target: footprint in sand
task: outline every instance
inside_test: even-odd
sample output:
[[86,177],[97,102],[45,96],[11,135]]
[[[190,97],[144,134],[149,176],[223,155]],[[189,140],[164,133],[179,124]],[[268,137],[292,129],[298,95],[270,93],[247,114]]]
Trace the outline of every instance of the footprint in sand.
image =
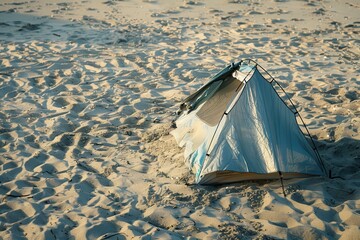
[[17,30],[20,31],[32,31],[39,30],[42,24],[38,24],[26,23],[28,24],[24,24],[20,29]]
[[[114,235],[114,237],[118,238],[118,237],[126,239],[125,238],[125,237],[118,233],[120,229],[119,228],[115,223],[111,221],[106,221],[104,220],[99,223],[95,224],[92,224],[91,227],[89,227],[86,233],[86,238],[89,239],[107,239],[109,235],[110,236]],[[102,213],[103,217],[107,217],[105,214],[107,213]]]
[[30,158],[26,161],[24,165],[26,170],[31,172],[34,171],[35,168],[45,163],[46,161],[49,157],[46,153],[42,152],[37,152]]
[[2,171],[0,177],[0,182],[3,183],[10,182],[18,177],[19,173],[20,175],[23,170],[22,167],[16,167],[6,171]]

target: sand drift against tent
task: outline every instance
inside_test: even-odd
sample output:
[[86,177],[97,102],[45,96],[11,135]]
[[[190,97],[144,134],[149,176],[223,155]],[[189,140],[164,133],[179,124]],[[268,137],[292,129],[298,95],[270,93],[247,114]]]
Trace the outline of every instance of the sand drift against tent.
[[[256,63],[250,60],[244,60],[225,68],[196,92],[184,100],[180,107],[181,116],[176,120],[176,128],[172,133],[181,147],[185,147],[185,158],[187,163],[196,175],[196,182],[203,184],[216,184],[256,179],[291,178],[325,174],[325,168],[314,143],[297,110],[281,87],[268,72]],[[301,129],[298,123],[304,127],[305,135]],[[280,94],[276,91],[275,86],[280,89]],[[284,99],[279,95],[284,95]]]

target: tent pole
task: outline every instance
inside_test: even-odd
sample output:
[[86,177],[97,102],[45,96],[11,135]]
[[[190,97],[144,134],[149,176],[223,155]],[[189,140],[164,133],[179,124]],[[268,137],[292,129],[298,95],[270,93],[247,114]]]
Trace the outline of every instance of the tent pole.
[[279,173],[282,189],[283,193],[285,198],[286,198],[286,196],[283,180],[283,176],[281,171],[279,171]]

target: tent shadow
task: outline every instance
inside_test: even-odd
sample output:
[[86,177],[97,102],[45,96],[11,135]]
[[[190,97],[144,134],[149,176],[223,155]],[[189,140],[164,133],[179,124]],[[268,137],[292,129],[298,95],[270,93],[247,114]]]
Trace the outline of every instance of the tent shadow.
[[330,178],[338,178],[346,180],[359,179],[360,177],[359,171],[360,169],[360,154],[359,156],[360,148],[360,140],[345,137],[333,142],[321,140],[315,142],[318,149],[319,153],[325,164],[328,171],[331,171],[331,174]]

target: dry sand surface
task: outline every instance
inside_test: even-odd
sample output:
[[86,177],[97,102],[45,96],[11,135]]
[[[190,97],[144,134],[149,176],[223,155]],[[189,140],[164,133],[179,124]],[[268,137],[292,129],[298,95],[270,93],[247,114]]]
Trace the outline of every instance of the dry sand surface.
[[[356,0],[287,0],[258,1],[254,0],[192,1],[140,0],[80,0],[1,0],[0,8],[0,239],[184,239],[360,239],[360,64],[360,2]],[[286,199],[282,194],[280,182],[249,182],[219,186],[198,186],[184,164],[183,153],[169,133],[174,114],[181,100],[202,85],[214,74],[230,63],[241,58],[251,58],[256,60],[274,76],[290,95],[315,138],[323,160],[336,178],[318,177],[285,181]]]

